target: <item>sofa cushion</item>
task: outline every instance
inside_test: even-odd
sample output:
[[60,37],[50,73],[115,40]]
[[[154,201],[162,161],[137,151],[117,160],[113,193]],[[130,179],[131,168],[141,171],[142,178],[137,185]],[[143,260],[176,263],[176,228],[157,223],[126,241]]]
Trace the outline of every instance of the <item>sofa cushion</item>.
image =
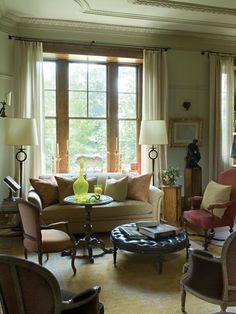
[[131,177],[128,178],[128,186],[127,199],[138,200],[148,202],[149,192],[150,182],[152,175],[153,174],[147,174],[143,175]]
[[[230,200],[230,196],[232,187],[228,185],[224,185],[217,183],[213,181],[210,181],[207,186],[204,193],[201,205],[202,210],[203,209],[208,210],[208,207],[213,204],[220,203],[228,202]],[[214,215],[219,217],[220,218],[222,217],[226,208],[214,208],[213,213]]]
[[74,195],[73,186],[73,184],[77,178],[68,178],[55,176],[58,185],[59,199],[59,204],[65,204],[64,202],[64,198],[70,195]]
[[57,183],[54,177],[52,176],[47,179],[37,179],[31,178],[29,179],[32,186],[38,194],[40,197],[42,203],[42,207],[44,208],[48,206],[53,204],[58,203],[59,196]]
[[104,194],[112,197],[114,200],[115,201],[121,202],[126,200],[127,195],[128,183],[128,177],[125,177],[117,180],[113,178],[109,179],[106,180],[106,182]]

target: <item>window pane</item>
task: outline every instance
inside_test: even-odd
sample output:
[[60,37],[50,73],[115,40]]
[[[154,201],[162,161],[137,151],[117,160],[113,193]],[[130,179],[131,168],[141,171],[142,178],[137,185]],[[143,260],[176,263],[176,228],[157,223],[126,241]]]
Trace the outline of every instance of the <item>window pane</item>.
[[45,116],[55,117],[56,115],[56,98],[55,91],[53,91],[45,90],[44,93],[45,112]]
[[136,68],[134,67],[129,67],[121,66],[119,67],[118,90],[120,92],[125,92],[136,93]]
[[91,167],[95,170],[106,170],[106,153],[107,149],[106,144],[107,140],[106,133],[106,120],[86,120],[70,119],[69,124],[69,159],[70,171],[78,172],[80,166],[75,162],[79,155],[84,154],[90,156],[92,159],[96,156],[101,157],[102,163],[90,165],[86,170],[92,170]]
[[45,119],[45,167],[46,173],[53,173],[55,169],[53,166],[53,157],[55,157],[56,153],[56,119]]
[[89,95],[89,117],[106,117],[106,93],[102,92],[90,92]]
[[119,121],[119,145],[121,157],[121,169],[127,171],[130,169],[130,163],[136,161],[136,122],[134,121]]
[[87,117],[87,92],[76,92],[72,91],[74,92],[69,92],[69,116],[72,117]]
[[90,64],[89,65],[89,91],[106,91],[106,65]]
[[43,64],[43,68],[44,84],[44,88],[47,89],[51,89],[55,90],[56,88],[56,64],[57,63],[53,62],[44,61]]
[[78,90],[83,91],[87,90],[87,64],[83,63],[69,63],[69,90]]
[[119,107],[119,118],[136,118],[136,94],[129,94],[119,93],[119,97],[118,101]]

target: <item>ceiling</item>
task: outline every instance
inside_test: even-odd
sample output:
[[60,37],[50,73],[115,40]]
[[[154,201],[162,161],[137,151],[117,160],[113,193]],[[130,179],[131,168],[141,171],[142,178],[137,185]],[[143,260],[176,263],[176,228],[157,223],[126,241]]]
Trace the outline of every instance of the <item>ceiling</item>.
[[156,31],[169,32],[195,32],[205,34],[211,34],[229,36],[236,36],[236,0],[134,0],[41,0],[0,0],[0,12],[1,20],[6,19],[19,24],[37,24],[55,26],[62,25],[66,27],[86,25],[95,25],[99,24],[100,27],[125,27],[140,32]]

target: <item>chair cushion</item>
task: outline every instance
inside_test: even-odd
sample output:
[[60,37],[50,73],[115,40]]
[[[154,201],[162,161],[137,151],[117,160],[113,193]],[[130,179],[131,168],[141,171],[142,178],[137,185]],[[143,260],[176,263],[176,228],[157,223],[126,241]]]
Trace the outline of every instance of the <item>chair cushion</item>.
[[218,217],[213,215],[208,211],[201,209],[198,210],[196,209],[192,210],[188,210],[184,211],[183,216],[189,223],[205,230],[207,230],[213,228],[222,226],[222,220]]
[[54,229],[48,229],[44,230],[41,230],[42,238],[42,247],[44,252],[53,252],[63,251],[63,250],[68,248],[72,248],[74,245],[73,241],[71,239],[68,234],[63,231]]
[[[233,188],[229,185],[224,185],[217,183],[213,181],[210,181],[207,186],[204,193],[201,205],[201,209],[203,209],[208,210],[208,209],[211,204],[222,203],[226,202],[230,200],[231,190]],[[219,217],[220,219],[224,214],[224,212],[226,208],[214,208],[213,213],[214,215]]]
[[153,174],[147,174],[143,175],[131,177],[128,178],[128,186],[127,199],[143,201],[148,202],[149,192],[150,182],[152,175]]
[[58,203],[59,195],[58,190],[58,186],[56,181],[54,177],[53,176],[47,179],[35,179],[31,178],[29,179],[32,186],[38,194],[40,197],[42,203],[42,207],[44,208],[51,205]]
[[104,194],[105,194],[112,197],[114,200],[115,201],[121,202],[126,200],[128,187],[128,177],[125,177],[117,180],[113,178],[109,179],[106,180],[106,184]]

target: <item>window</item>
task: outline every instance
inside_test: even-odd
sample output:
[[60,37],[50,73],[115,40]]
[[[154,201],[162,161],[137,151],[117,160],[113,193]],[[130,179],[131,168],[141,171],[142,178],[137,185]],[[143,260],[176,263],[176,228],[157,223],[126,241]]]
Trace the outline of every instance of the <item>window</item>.
[[44,60],[44,69],[45,109],[45,169],[47,173],[62,172],[78,172],[78,159],[81,155],[85,156],[85,169],[101,171],[129,171],[131,162],[140,162],[140,149],[138,143],[138,139],[141,116],[141,107],[142,65],[133,63],[80,60],[79,61],[60,59],[56,60]]

